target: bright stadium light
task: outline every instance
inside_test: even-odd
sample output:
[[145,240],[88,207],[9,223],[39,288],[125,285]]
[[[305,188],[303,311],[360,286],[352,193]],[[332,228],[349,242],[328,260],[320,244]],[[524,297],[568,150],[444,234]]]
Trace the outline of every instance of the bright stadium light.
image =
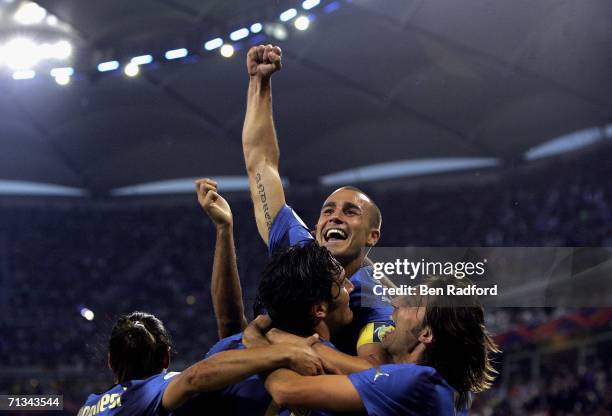
[[70,76],[65,74],[62,74],[55,77],[54,78],[55,80],[58,85],[64,86],[69,84],[71,80],[71,78]]
[[250,28],[251,33],[259,33],[263,29],[263,25],[260,23],[255,23],[251,25]]
[[283,12],[280,16],[280,20],[284,22],[288,21],[292,19],[297,15],[297,11],[294,7]]
[[249,34],[249,30],[246,28],[241,28],[229,34],[231,40],[233,41],[237,41],[247,37]]
[[140,70],[138,65],[131,62],[125,66],[124,71],[125,74],[130,77],[133,77],[139,74]]
[[21,4],[15,13],[13,17],[16,22],[26,25],[37,24],[43,21],[47,14],[46,10],[35,3],[27,1]]
[[264,28],[266,33],[268,36],[272,36],[277,39],[282,41],[288,38],[288,33],[286,28],[283,24],[277,23],[273,23],[271,24],[266,24],[265,28]]
[[80,309],[80,313],[82,317],[89,321],[91,321],[93,320],[95,316],[94,312],[89,309],[85,307],[81,307]]
[[46,19],[46,23],[50,26],[56,26],[59,22],[58,18],[56,16],[52,15],[48,15]]
[[220,38],[216,38],[206,42],[204,45],[204,49],[210,51],[220,47],[223,45],[223,40]]
[[14,80],[21,80],[32,79],[34,78],[36,74],[34,70],[21,70],[19,71],[15,71],[12,76]]
[[302,2],[302,7],[304,10],[308,10],[313,8],[320,4],[320,0],[306,0]]
[[142,56],[138,56],[131,58],[130,62],[133,64],[138,65],[145,65],[150,63],[153,61],[153,57],[150,55],[140,55]]
[[57,42],[54,46],[54,53],[55,53],[54,57],[57,59],[67,59],[72,53],[72,46],[68,41],[64,40]]
[[229,44],[226,44],[221,47],[220,52],[222,56],[228,58],[234,55],[234,48],[233,46]]
[[9,41],[4,47],[0,48],[0,59],[10,68],[16,70],[29,69],[36,65],[41,60],[39,47],[31,40],[23,38],[16,38]]
[[74,73],[74,69],[70,67],[64,67],[60,68],[55,68],[51,69],[50,74],[53,77],[63,76],[67,76],[69,77],[73,75]]
[[327,4],[323,9],[324,12],[327,13],[331,13],[335,11],[340,7],[340,3],[338,1],[334,1],[332,2]]
[[53,44],[41,44],[39,47],[39,55],[44,59],[53,59],[64,60],[68,58],[72,53],[72,46],[69,42],[65,40],[61,40]]
[[98,64],[97,68],[99,72],[103,72],[112,71],[118,69],[120,65],[118,61],[107,61],[109,62],[105,62]]
[[165,54],[165,58],[168,60],[178,59],[187,56],[188,52],[186,48],[179,48],[181,49],[176,49],[167,51]]
[[56,83],[62,86],[69,84],[71,80],[71,78],[74,73],[74,69],[70,67],[64,67],[62,68],[54,68],[50,71],[50,75],[55,79]]
[[308,29],[310,22],[309,18],[306,16],[299,16],[299,17],[295,19],[294,24],[297,29],[301,31]]

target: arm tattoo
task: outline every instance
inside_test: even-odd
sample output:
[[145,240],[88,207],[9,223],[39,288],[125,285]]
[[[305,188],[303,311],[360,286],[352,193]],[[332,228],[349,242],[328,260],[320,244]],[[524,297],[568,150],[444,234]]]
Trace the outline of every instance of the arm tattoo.
[[264,215],[265,221],[268,231],[271,229],[272,221],[271,214],[270,216],[269,208],[265,191],[265,188],[262,182],[261,174],[257,172],[256,176],[256,180],[258,192],[259,197],[261,202]]

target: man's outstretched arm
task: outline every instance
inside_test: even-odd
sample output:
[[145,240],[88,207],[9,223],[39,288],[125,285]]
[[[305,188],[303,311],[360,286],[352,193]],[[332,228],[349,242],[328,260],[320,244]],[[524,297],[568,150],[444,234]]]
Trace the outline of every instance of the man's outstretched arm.
[[[327,370],[333,369],[335,373],[348,374],[365,370],[371,368],[375,365],[379,365],[381,363],[372,363],[364,358],[345,354],[322,343],[315,343],[312,347],[322,359],[324,366]],[[286,344],[300,345],[304,342],[304,338],[274,328],[265,333],[265,339],[275,345],[288,345]],[[248,328],[245,332],[249,331],[249,335],[253,333],[256,334],[258,330],[261,331],[261,327],[257,327],[257,321],[261,322],[264,316],[259,316],[253,323],[249,324]]]
[[290,408],[303,408],[333,411],[351,411],[355,412],[364,410],[364,405],[359,394],[347,376],[339,375],[302,376],[290,370],[280,369],[273,372],[266,378],[265,387],[270,393],[274,401],[280,406]]
[[219,337],[220,339],[238,333],[246,327],[247,323],[244,313],[244,307],[237,265],[233,234],[233,216],[228,203],[222,196],[218,194],[217,183],[210,179],[200,179],[195,182],[199,203],[214,223],[216,228],[216,239],[211,284],[211,293]]
[[[223,351],[216,354],[191,366],[181,373],[173,377],[163,394],[162,405],[167,410],[174,410],[191,397],[202,392],[217,390],[238,382],[252,375],[282,367],[288,367],[303,374],[312,375],[321,374],[322,370],[320,361],[316,354],[305,344],[304,346],[286,345],[277,345],[259,348]],[[313,337],[309,340],[311,344],[319,340]]]
[[247,99],[247,106],[242,136],[243,151],[248,175],[251,195],[253,201],[257,227],[260,235],[267,244],[269,240],[269,231],[273,221],[279,211],[285,203],[284,192],[279,172],[279,149],[274,124],[272,110],[271,75],[281,69],[281,49],[270,45],[260,45],[251,48],[247,54],[247,68],[250,78]]

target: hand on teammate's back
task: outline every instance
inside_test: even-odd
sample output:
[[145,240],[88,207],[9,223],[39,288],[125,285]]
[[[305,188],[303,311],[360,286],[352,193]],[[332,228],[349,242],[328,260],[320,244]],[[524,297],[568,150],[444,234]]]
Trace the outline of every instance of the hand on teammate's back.
[[282,52],[279,47],[269,44],[267,45],[260,45],[252,47],[247,54],[247,68],[248,72],[251,77],[259,77],[267,80],[273,73],[279,71],[282,66],[281,60],[282,56]]
[[211,179],[205,178],[196,180],[196,189],[198,201],[204,210],[217,227],[222,226],[228,226],[233,224],[233,216],[229,205],[225,199],[220,195],[218,193],[217,182]]

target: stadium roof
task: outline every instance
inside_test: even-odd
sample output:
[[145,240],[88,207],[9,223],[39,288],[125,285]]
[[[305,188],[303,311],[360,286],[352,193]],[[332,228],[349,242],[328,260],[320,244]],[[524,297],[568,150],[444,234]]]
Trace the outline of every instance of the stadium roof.
[[[306,12],[299,1],[106,0],[93,2],[77,0],[41,0],[37,3],[69,26],[64,32],[74,46],[74,78],[68,86],[59,86],[47,75],[28,80],[13,80],[3,67],[0,71],[0,179],[20,183],[46,183],[99,195],[141,184],[204,176],[239,177],[245,175],[240,142],[247,84],[244,56],[252,41],[280,44],[284,52],[284,68],[274,79],[275,118],[282,151],[282,175],[292,183],[325,183],[358,167],[360,176],[374,167],[415,173],[410,163],[429,166],[447,158],[462,166],[515,164],[542,154],[540,145],[562,138],[566,143],[572,132],[600,131],[600,138],[611,137],[612,115],[612,2],[606,0],[583,2],[519,0],[515,1],[325,0]],[[117,59],[122,65],[135,55],[152,54],[154,63],[142,66],[139,75],[130,79],[121,71],[97,72],[97,63]],[[284,23],[288,36],[283,42],[274,37],[271,23],[280,24],[279,14],[291,7],[312,18],[308,30],[296,31],[291,20]],[[236,46],[236,54],[230,59],[203,48],[204,42],[219,36]],[[231,31],[261,22],[267,29],[237,42],[228,41]],[[21,28],[3,23],[2,39],[16,31],[41,37],[56,33],[48,28]],[[188,58],[166,61],[163,51],[185,47],[190,52]]]

